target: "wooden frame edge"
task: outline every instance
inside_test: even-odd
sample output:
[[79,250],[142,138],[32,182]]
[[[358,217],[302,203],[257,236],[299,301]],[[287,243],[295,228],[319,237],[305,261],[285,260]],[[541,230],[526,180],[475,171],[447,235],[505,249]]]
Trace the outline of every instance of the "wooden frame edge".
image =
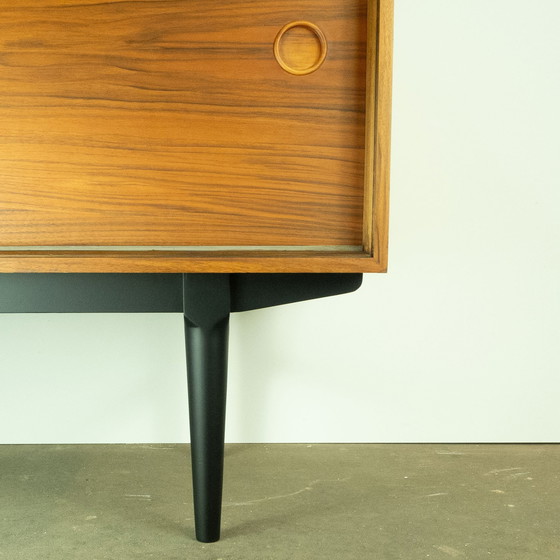
[[394,0],[368,0],[367,58],[366,127],[365,166],[363,243],[364,249],[377,263],[380,270],[386,270],[388,258],[389,192],[390,172],[392,81],[393,24]]
[[176,252],[154,251],[128,253],[105,251],[96,252],[64,251],[48,252],[18,251],[0,252],[0,273],[170,273],[203,272],[252,273],[259,272],[266,273],[289,272],[299,273],[350,272],[385,272],[382,264],[378,263],[366,253],[309,253],[305,252],[283,253],[265,251],[235,252],[229,254],[206,252]]

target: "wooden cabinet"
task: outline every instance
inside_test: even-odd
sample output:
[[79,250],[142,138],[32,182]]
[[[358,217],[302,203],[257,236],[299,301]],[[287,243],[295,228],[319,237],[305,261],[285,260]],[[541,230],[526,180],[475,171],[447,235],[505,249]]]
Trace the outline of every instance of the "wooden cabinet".
[[228,323],[230,313],[349,292],[359,288],[363,272],[384,272],[387,262],[392,30],[392,0],[11,0],[0,3],[0,274],[0,284],[0,312],[183,312],[185,317],[196,534],[202,542],[214,542],[220,535]]
[[392,0],[107,0],[11,0],[0,5],[0,272],[381,272],[386,270],[392,30]]

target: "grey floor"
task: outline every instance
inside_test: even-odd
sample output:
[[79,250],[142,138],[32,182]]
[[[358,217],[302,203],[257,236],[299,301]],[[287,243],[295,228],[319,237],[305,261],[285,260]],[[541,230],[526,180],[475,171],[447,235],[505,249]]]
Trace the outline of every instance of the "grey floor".
[[205,545],[194,541],[188,446],[176,445],[0,446],[0,559],[18,559],[196,559],[211,560],[290,559],[409,559],[502,559],[515,560],[560,559],[560,446],[550,445],[231,445],[227,447],[222,541]]

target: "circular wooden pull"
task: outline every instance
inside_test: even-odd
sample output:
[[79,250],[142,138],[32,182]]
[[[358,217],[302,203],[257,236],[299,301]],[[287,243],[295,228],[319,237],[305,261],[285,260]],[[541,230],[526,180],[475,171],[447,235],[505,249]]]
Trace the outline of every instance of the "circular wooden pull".
[[305,75],[316,71],[323,63],[327,54],[327,42],[324,33],[315,24],[305,21],[293,21],[282,28],[276,37],[274,44],[274,54],[277,61],[284,70],[295,75]]

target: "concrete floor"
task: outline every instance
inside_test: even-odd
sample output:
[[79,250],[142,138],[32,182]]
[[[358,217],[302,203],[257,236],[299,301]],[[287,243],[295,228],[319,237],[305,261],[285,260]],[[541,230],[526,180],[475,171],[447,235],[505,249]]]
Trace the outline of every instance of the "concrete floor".
[[0,558],[33,560],[170,559],[233,560],[363,559],[386,560],[492,559],[525,560],[560,559],[560,446],[552,445],[231,445],[227,447],[222,541],[209,545],[194,541],[188,446],[180,445],[0,446]]

